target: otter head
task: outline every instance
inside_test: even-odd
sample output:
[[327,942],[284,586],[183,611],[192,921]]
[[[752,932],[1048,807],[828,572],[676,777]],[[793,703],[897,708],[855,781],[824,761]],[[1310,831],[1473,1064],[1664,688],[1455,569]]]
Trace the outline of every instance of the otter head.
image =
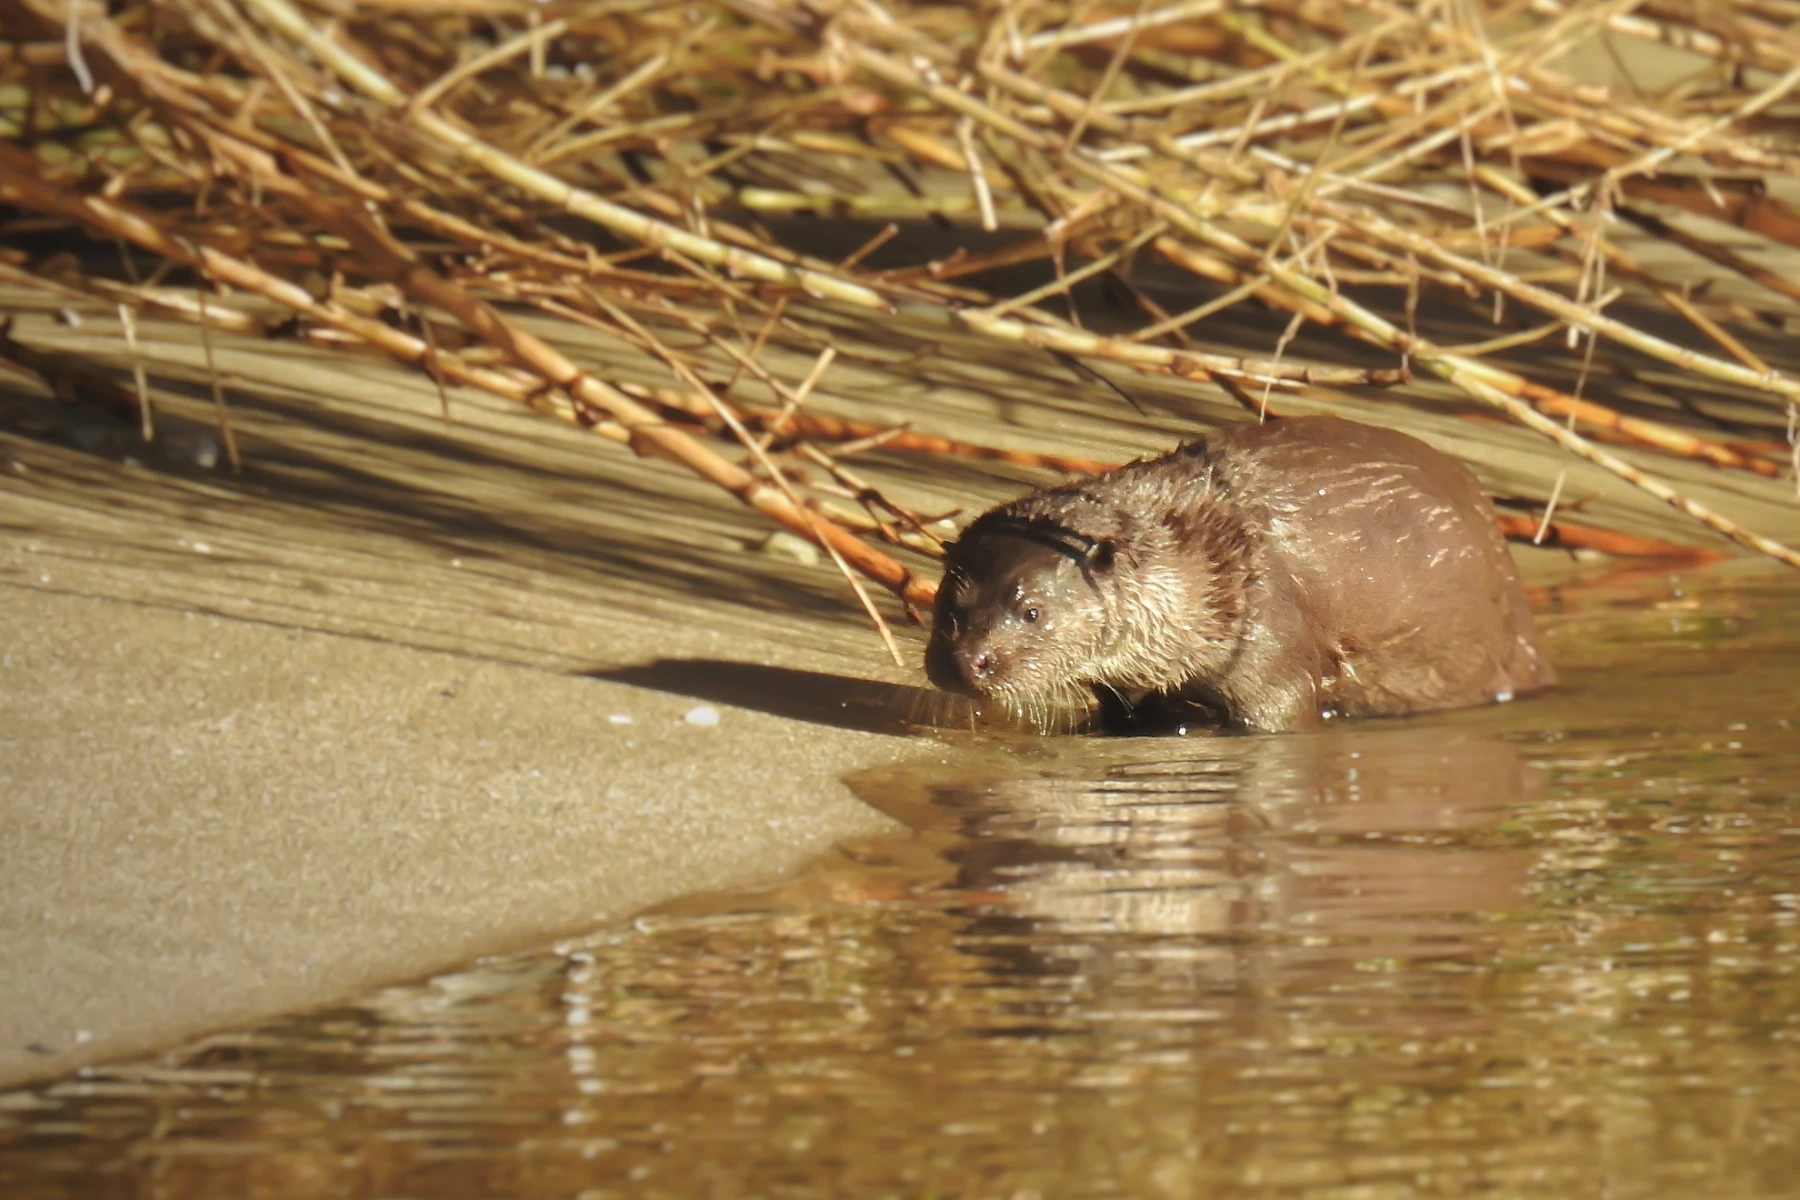
[[1018,520],[991,522],[983,519],[947,551],[945,572],[936,597],[933,629],[925,659],[927,675],[938,688],[971,696],[1000,698],[1018,710],[1042,701],[1077,702],[1105,645],[1109,621],[1105,594],[1115,565],[1113,545],[1038,521]]

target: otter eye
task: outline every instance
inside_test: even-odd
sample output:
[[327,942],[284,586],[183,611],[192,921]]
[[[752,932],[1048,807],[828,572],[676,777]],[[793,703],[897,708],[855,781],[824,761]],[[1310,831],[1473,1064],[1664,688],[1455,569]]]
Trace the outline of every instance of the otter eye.
[[1036,606],[1026,608],[1023,614],[1023,619],[1028,623],[1036,623],[1040,617],[1040,611]]

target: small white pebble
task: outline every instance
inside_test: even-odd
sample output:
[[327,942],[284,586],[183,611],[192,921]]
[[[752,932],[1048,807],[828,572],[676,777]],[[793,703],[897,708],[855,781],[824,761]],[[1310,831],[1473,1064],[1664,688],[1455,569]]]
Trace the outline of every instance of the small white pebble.
[[201,541],[196,541],[192,547],[196,553],[206,555],[211,553],[212,549],[208,543]]
[[29,471],[27,464],[21,461],[14,460],[9,465],[13,473],[21,475],[27,474]]
[[616,713],[609,715],[608,721],[615,726],[621,726],[630,725],[633,719],[630,714],[622,713]]
[[463,565],[462,561],[459,557],[450,559],[450,565],[454,568],[459,568]]
[[684,715],[683,720],[689,724],[706,727],[717,726],[720,722],[720,715],[717,709],[709,705],[700,705],[691,709]]
[[49,584],[51,581],[51,576],[47,573],[39,575],[39,582],[42,584]]
[[93,1037],[92,1031],[84,1029],[75,1031],[74,1039],[75,1043],[79,1045],[89,1043]]
[[1496,703],[1506,703],[1514,700],[1514,694],[1510,689],[1496,693],[1494,698]]
[[755,547],[758,551],[769,556],[815,567],[821,560],[821,553],[815,545],[803,538],[783,530],[779,530],[770,534]]
[[210,435],[201,435],[193,448],[193,459],[198,466],[209,470],[215,467],[219,458],[219,448],[215,440]]

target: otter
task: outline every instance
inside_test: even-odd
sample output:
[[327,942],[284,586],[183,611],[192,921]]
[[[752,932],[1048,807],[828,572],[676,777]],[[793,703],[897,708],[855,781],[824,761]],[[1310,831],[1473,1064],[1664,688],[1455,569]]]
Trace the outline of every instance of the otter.
[[1125,715],[1149,701],[1197,705],[1231,725],[1262,731],[1300,730],[1332,718],[1402,714],[1502,701],[1555,684],[1513,563],[1479,482],[1465,466],[1408,435],[1327,415],[1234,427],[1157,457],[1044,489],[981,514],[948,549],[925,660],[928,677],[939,688],[1001,703],[1043,727],[1052,714],[1070,709]]

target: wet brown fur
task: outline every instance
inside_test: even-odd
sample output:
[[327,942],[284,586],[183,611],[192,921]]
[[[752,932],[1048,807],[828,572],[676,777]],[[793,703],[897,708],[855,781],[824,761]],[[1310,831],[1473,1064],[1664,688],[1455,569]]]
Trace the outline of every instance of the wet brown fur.
[[938,687],[996,700],[1043,726],[1060,707],[1091,705],[1096,693],[1129,706],[1150,695],[1198,700],[1246,727],[1272,730],[1305,728],[1325,717],[1403,713],[1484,703],[1551,685],[1555,677],[1538,643],[1512,561],[1478,482],[1464,466],[1406,435],[1329,416],[1236,427],[1157,458],[1039,491],[979,516],[949,550],[925,665]]

